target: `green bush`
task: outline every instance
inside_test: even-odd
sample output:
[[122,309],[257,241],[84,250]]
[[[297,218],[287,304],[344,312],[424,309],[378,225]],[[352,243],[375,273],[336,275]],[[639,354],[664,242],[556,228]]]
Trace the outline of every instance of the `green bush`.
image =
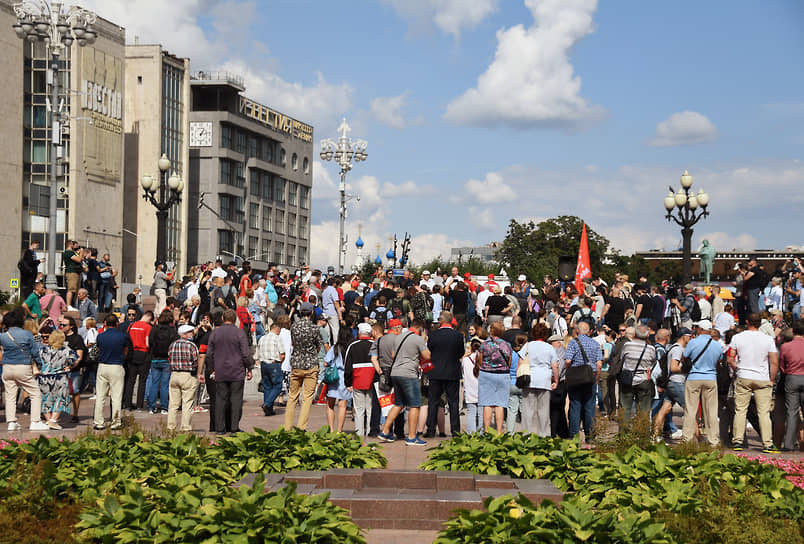
[[[729,509],[722,507],[724,499],[735,508],[741,506],[735,500],[753,496],[754,517],[765,516],[762,522],[769,531],[776,527],[786,527],[800,535],[804,527],[804,493],[785,478],[782,470],[734,456],[712,452],[684,455],[662,444],[651,445],[644,449],[632,446],[623,453],[609,452],[602,453],[581,449],[577,442],[535,437],[521,434],[499,435],[493,433],[485,436],[465,435],[442,443],[432,451],[422,468],[433,470],[463,470],[486,474],[506,474],[513,477],[550,479],[556,486],[567,494],[561,504],[562,512],[567,504],[582,504],[594,516],[603,516],[615,511],[619,517],[617,521],[639,527],[644,516],[650,518],[662,514],[661,521],[673,516],[685,517],[691,525],[712,518],[715,506],[720,505],[720,516]],[[448,526],[450,538],[456,537],[460,527],[466,528],[465,542],[480,542],[485,540],[473,538],[466,522],[468,514],[461,514],[462,524]],[[688,529],[662,532],[674,542],[684,542],[687,536],[708,530],[701,526],[700,531]],[[491,521],[478,513],[472,513],[483,523],[498,524],[505,520],[496,514]],[[566,523],[569,529],[578,529],[578,522],[556,514],[559,523]],[[594,525],[592,533],[610,531],[611,527]],[[623,537],[611,542],[641,542]],[[594,542],[610,542],[601,536],[590,538]],[[504,533],[509,528],[500,526],[495,532]],[[703,488],[711,490],[709,494],[699,492]],[[554,528],[561,535],[561,526]]]
[[[0,481],[10,480],[14,475],[26,474],[34,467],[40,466],[40,477],[35,480],[41,495],[59,500],[93,504],[82,515],[83,537],[106,542],[159,542],[163,540],[139,531],[142,526],[160,535],[164,532],[178,535],[164,541],[182,542],[190,528],[188,513],[203,504],[208,514],[215,509],[231,514],[237,500],[229,486],[249,472],[279,473],[294,470],[315,470],[331,468],[378,468],[386,465],[386,459],[376,447],[363,446],[357,437],[340,433],[329,433],[322,430],[315,433],[258,430],[220,439],[219,444],[209,444],[207,440],[193,435],[178,435],[172,438],[147,440],[141,432],[130,435],[84,436],[74,441],[40,437],[30,442],[6,445],[0,460]],[[290,527],[309,534],[310,541],[301,536],[295,541],[314,542],[362,541],[350,540],[353,530],[347,523],[337,536],[327,540],[331,527],[323,522],[334,510],[320,498],[312,502],[300,497],[291,499],[303,510],[309,508],[311,516],[280,521]],[[228,519],[225,524],[227,533],[238,534],[228,525],[243,523],[242,516]],[[252,522],[258,524],[269,524],[277,521],[268,513]],[[259,502],[266,508],[280,500],[274,498],[271,502]],[[101,536],[107,533],[117,535],[111,540]],[[28,484],[23,480],[18,484],[24,488]],[[247,536],[242,542],[256,541]],[[196,519],[191,527],[200,525]]]

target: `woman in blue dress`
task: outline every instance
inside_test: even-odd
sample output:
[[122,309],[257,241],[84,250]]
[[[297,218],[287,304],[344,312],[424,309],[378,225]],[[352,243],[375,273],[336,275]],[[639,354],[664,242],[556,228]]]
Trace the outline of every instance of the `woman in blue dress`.
[[65,335],[59,331],[52,331],[49,336],[47,343],[40,348],[41,368],[41,373],[38,377],[42,400],[42,413],[45,417],[49,428],[57,430],[62,428],[58,421],[59,417],[62,412],[70,414],[71,395],[68,375],[73,366],[77,364],[77,354],[65,344]]
[[[331,432],[342,432],[346,416],[347,404],[352,399],[352,393],[345,387],[343,357],[349,344],[354,340],[351,327],[342,326],[339,331],[337,342],[329,350],[324,359],[326,367],[335,366],[338,370],[338,382],[327,384],[327,420]],[[337,405],[337,428],[335,423],[336,417],[336,403]]]

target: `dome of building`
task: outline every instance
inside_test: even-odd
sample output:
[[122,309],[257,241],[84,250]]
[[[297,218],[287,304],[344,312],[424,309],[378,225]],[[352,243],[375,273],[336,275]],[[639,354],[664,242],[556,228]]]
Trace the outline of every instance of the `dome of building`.
[[358,249],[363,248],[365,244],[361,237],[359,236],[355,243],[355,245]]
[[395,254],[393,250],[394,249],[389,249],[387,253],[386,254],[386,258],[390,260],[392,260],[395,258]]
[[383,263],[382,258],[378,255],[375,260],[374,259],[375,264],[380,265]]

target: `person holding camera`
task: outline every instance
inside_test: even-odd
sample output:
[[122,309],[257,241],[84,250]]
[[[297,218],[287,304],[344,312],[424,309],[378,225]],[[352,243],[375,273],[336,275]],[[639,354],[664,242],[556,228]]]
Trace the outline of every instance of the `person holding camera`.
[[678,310],[680,314],[680,326],[686,328],[692,328],[693,324],[693,311],[697,303],[693,293],[694,288],[692,284],[688,283],[683,286],[683,300],[679,300],[679,298],[672,298],[671,302]]
[[796,261],[797,267],[792,270],[791,275],[787,282],[785,290],[788,296],[789,306],[793,316],[794,321],[800,320],[801,316],[802,301],[804,301],[804,298],[802,290],[802,272],[798,258]]

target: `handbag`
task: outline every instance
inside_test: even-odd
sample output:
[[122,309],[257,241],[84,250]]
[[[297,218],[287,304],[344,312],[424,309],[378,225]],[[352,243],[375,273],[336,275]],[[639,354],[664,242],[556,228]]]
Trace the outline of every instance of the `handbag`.
[[638,369],[647,347],[647,343],[646,343],[638,360],[633,371],[623,368],[618,375],[617,380],[621,387],[627,389],[631,389],[633,385],[633,378],[635,373]]
[[520,356],[516,372],[516,386],[521,390],[530,386],[530,366],[528,354],[526,350],[525,356]]
[[26,354],[30,360],[32,372],[33,377],[37,377],[41,374],[41,370],[32,356],[21,347],[12,336],[10,331],[6,331],[9,337],[12,341],[20,350],[22,352]]
[[340,379],[339,373],[336,365],[334,363],[329,366],[327,366],[325,371],[323,377],[322,381],[329,386],[339,383]]
[[582,356],[585,364],[576,366],[570,366],[566,372],[566,383],[568,387],[573,387],[591,384],[595,382],[595,374],[592,368],[589,364],[588,358],[580,341],[576,339],[576,341],[581,351]]

